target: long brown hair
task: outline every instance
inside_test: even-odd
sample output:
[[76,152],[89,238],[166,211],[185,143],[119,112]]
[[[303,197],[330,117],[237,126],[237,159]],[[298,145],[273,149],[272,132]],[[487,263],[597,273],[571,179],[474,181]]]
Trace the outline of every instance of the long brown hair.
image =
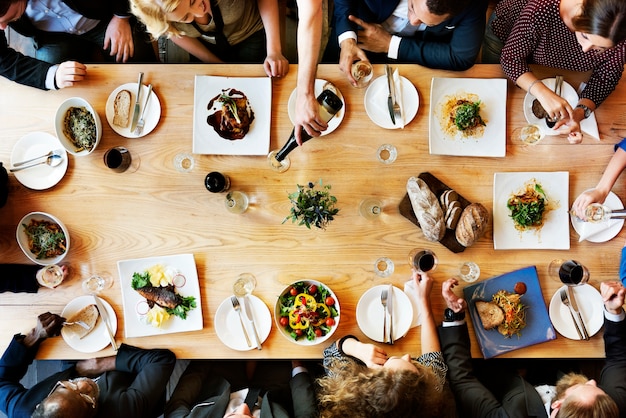
[[577,31],[596,35],[611,40],[615,45],[626,38],[626,2],[623,0],[585,0],[582,5],[581,14],[573,18],[573,25]]

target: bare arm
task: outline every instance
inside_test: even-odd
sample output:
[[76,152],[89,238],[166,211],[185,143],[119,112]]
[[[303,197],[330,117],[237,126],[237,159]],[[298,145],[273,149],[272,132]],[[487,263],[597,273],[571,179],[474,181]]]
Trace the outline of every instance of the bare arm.
[[275,0],[257,0],[258,6],[265,30],[266,36],[267,56],[264,63],[264,68],[268,77],[283,77],[289,72],[289,62],[283,55],[281,46],[278,4]]
[[182,35],[184,36],[172,36],[172,42],[200,60],[205,63],[222,63],[222,61],[215,55],[204,46],[199,39]]
[[421,354],[433,352],[441,351],[439,340],[431,305],[430,296],[433,285],[433,280],[427,273],[419,272],[413,270],[412,278],[415,284],[419,309],[422,316],[421,321]]

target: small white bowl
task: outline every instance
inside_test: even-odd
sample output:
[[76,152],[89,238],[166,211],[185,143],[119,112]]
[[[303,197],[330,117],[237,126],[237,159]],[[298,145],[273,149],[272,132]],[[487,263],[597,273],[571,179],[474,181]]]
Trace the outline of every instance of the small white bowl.
[[[100,118],[98,114],[88,101],[79,97],[73,97],[65,100],[57,109],[55,120],[55,128],[58,139],[68,152],[76,156],[84,156],[89,154],[95,150],[99,143],[102,135],[102,126]],[[84,149],[80,151],[76,151],[76,147],[70,139],[66,135],[63,128],[67,111],[72,107],[84,107],[91,113],[94,119],[96,127],[96,137],[92,149]]]
[[[21,249],[28,258],[35,263],[41,265],[58,264],[66,256],[69,251],[70,245],[70,238],[68,229],[59,219],[49,214],[42,212],[31,212],[24,216],[17,225],[16,238]],[[32,253],[29,247],[28,238],[23,225],[29,225],[31,220],[42,221],[42,220],[58,224],[65,235],[65,252],[55,257],[45,258],[37,258],[36,254]]]

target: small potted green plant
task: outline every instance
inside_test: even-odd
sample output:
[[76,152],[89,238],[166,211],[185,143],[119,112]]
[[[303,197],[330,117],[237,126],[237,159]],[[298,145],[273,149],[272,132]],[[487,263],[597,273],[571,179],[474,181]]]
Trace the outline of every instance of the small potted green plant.
[[337,201],[336,197],[330,194],[331,185],[322,185],[322,179],[318,182],[320,189],[316,189],[316,184],[309,182],[307,186],[297,185],[299,191],[289,194],[289,198],[292,204],[290,214],[282,221],[292,220],[292,224],[299,220],[299,225],[304,225],[310,229],[312,225],[321,229],[326,229],[329,222],[333,220],[339,209],[334,207]]

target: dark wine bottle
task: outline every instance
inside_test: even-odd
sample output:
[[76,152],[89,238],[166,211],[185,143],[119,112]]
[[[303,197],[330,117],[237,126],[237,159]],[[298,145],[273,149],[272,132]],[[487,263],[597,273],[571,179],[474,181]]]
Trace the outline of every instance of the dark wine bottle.
[[[341,100],[336,94],[329,90],[324,90],[317,98],[317,100],[320,105],[320,117],[326,122],[330,121],[338,111],[342,108],[343,104]],[[288,140],[275,156],[276,160],[280,162],[293,150],[298,146],[295,136],[295,127]],[[304,129],[301,129],[301,138],[303,143],[312,138]]]
[[205,181],[205,186],[207,190],[213,193],[218,193],[223,192],[229,189],[230,185],[230,179],[222,173],[218,172],[211,172],[206,175]]

